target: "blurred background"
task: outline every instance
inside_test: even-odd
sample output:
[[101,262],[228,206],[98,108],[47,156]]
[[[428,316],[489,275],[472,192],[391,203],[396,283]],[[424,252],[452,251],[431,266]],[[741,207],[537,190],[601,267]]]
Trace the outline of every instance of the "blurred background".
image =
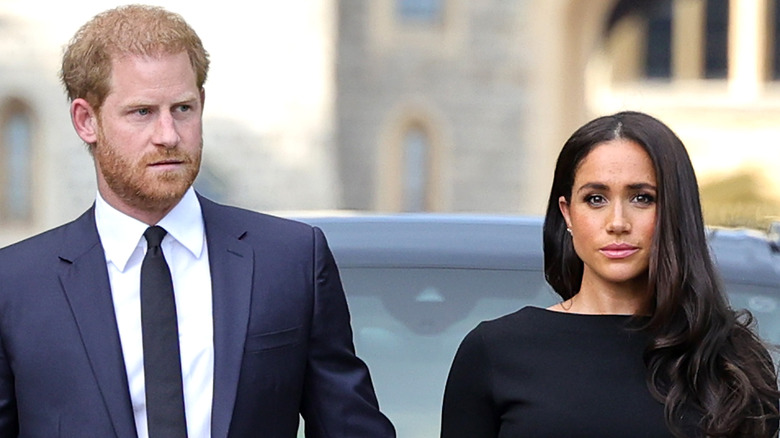
[[[262,211],[336,209],[543,214],[557,153],[574,128],[599,115],[628,109],[648,112],[670,125],[687,145],[699,178],[708,224],[765,228],[780,218],[780,10],[777,0],[317,0],[192,2],[183,0],[150,1],[181,14],[197,30],[212,58],[204,116],[204,163],[196,188],[218,201]],[[91,205],[96,190],[91,158],[70,125],[68,103],[57,76],[62,48],[83,22],[104,10],[124,3],[110,0],[0,0],[0,247],[74,218]]]

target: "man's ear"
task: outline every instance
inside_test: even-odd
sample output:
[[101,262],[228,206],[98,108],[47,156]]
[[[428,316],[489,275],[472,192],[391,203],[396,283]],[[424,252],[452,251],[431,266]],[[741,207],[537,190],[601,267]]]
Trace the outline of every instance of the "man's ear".
[[98,126],[97,113],[89,103],[84,98],[77,98],[72,101],[70,110],[72,122],[77,134],[86,144],[93,145],[97,142],[98,132]]

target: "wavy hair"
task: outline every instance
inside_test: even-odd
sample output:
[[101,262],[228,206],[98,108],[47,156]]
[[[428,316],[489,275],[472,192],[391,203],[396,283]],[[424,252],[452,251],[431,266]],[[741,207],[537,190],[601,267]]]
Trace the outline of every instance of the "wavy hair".
[[85,99],[98,112],[110,90],[110,79],[113,58],[131,55],[153,56],[186,52],[196,76],[197,89],[202,89],[207,77],[209,65],[209,57],[199,37],[180,15],[168,11],[160,7],[141,5],[127,5],[105,11],[97,15],[81,27],[69,43],[64,52],[60,76],[70,101],[79,98]]
[[657,215],[648,270],[648,291],[654,298],[652,315],[644,327],[650,338],[644,357],[648,386],[652,395],[664,404],[666,423],[677,438],[690,436],[690,415],[697,417],[695,436],[730,437],[770,437],[777,431],[778,405],[777,374],[767,349],[754,332],[752,315],[746,311],[736,312],[730,308],[722,285],[711,258],[703,221],[697,182],[690,159],[682,142],[665,124],[647,114],[636,112],[623,112],[600,117],[582,126],[568,139],[558,157],[543,229],[545,276],[548,282],[565,301],[573,297],[580,289],[584,264],[576,254],[559,207],[560,195],[570,202],[575,174],[582,160],[598,145],[616,139],[632,140],[646,151],[654,165],[657,183]]

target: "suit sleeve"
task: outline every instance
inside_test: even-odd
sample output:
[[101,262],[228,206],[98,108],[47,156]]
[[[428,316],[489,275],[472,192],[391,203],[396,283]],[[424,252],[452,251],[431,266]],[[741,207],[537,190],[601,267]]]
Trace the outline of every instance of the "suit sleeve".
[[466,336],[455,355],[448,378],[445,389],[442,412],[441,438],[496,438],[498,434],[498,426],[492,397],[489,359],[478,327]]
[[355,354],[347,304],[337,267],[321,230],[314,228],[314,307],[309,349],[309,355],[302,406],[302,413],[305,423],[306,438],[343,437],[363,437],[388,438],[395,437],[395,431],[391,423],[380,411],[367,367]]
[[2,333],[0,333],[0,438],[5,438],[16,437],[18,434],[18,422],[15,393],[14,379],[2,340]]

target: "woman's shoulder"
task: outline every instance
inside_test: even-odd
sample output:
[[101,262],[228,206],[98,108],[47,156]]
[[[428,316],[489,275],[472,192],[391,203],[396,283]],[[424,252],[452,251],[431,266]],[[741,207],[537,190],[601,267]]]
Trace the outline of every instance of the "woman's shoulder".
[[504,364],[511,367],[526,367],[530,364],[538,364],[540,359],[551,356],[557,357],[561,351],[568,355],[573,354],[572,347],[582,343],[582,336],[590,337],[588,327],[597,319],[581,318],[574,314],[567,314],[537,307],[525,307],[516,311],[494,319],[481,322],[464,338],[459,349],[459,357],[463,360],[486,360],[494,364]]
[[472,330],[470,336],[479,338],[484,342],[500,342],[506,340],[517,341],[525,339],[537,341],[541,339],[545,341],[568,340],[572,338],[593,337],[608,339],[616,336],[621,337],[628,332],[624,329],[641,325],[642,319],[636,319],[626,315],[604,315],[582,314],[562,312],[538,307],[528,306],[511,313],[492,320],[484,321]]
[[550,318],[554,312],[550,310],[533,306],[527,306],[511,313],[498,317],[494,319],[481,322],[478,327],[483,327],[483,329],[492,330],[508,327],[517,327],[518,325],[526,325],[536,323]]
[[545,309],[537,307],[528,306],[511,313],[507,314],[491,320],[482,321],[471,331],[467,337],[472,339],[477,338],[482,342],[489,343],[497,342],[508,339],[516,339],[519,337],[534,337],[545,333],[549,333],[550,329],[555,328],[555,312]]
[[582,314],[565,312],[532,306],[526,306],[516,311],[488,321],[484,321],[477,327],[483,330],[502,330],[508,328],[514,330],[526,329],[535,330],[543,329],[548,332],[548,329],[563,330],[573,329],[578,330],[601,327],[613,327],[617,324],[624,324],[630,317],[622,315],[602,315]]

